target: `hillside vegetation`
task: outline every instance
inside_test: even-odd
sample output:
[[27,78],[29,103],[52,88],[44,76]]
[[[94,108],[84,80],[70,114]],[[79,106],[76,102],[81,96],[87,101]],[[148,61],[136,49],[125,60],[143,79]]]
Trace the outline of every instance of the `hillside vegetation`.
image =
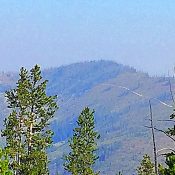
[[[169,91],[169,78],[163,77],[151,77],[144,73],[138,72],[135,69],[112,62],[108,61],[100,61],[96,62],[90,62],[80,63],[44,70],[43,73],[44,78],[49,80],[47,92],[48,94],[53,95],[58,94],[58,99],[59,109],[54,119],[52,119],[51,128],[55,133],[54,138],[54,145],[49,151],[49,155],[51,160],[50,167],[51,172],[54,173],[58,170],[62,174],[64,171],[62,165],[62,156],[70,151],[67,143],[72,134],[77,118],[83,107],[88,106],[95,111],[96,130],[100,133],[101,137],[98,143],[99,147],[98,151],[99,159],[96,165],[95,169],[99,169],[102,175],[115,175],[117,170],[122,170],[123,174],[130,175],[135,172],[136,167],[144,154],[148,153],[152,154],[152,143],[150,130],[144,127],[145,125],[149,125],[148,117],[149,111],[149,107],[148,100],[151,98],[154,120],[156,126],[163,129],[168,127],[168,123],[158,121],[156,120],[168,119],[172,112],[172,108],[164,105],[157,100],[160,100],[171,105],[171,95]],[[1,81],[0,88],[1,94],[0,99],[1,103],[0,118],[1,123],[0,126],[2,130],[2,122],[8,112],[5,107],[5,101],[3,94],[6,90],[14,86],[18,75],[11,75],[1,74]],[[162,149],[163,145],[167,147],[171,145],[171,141],[167,139],[162,133],[156,133],[156,136],[158,144],[158,149]],[[125,88],[129,88],[131,91],[129,91]],[[139,96],[136,93],[143,94]],[[131,92],[132,91],[136,92],[135,94]]]

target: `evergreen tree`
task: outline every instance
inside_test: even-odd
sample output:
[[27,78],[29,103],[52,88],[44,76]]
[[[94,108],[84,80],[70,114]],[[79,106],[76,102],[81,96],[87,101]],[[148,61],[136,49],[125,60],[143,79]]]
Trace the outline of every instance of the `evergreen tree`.
[[0,174],[3,175],[13,175],[12,171],[9,169],[9,163],[10,165],[9,161],[8,152],[7,150],[4,150],[0,148]]
[[6,136],[6,147],[10,150],[9,154],[11,159],[11,166],[14,171],[16,175],[20,174],[25,175],[43,175],[48,174],[48,161],[47,157],[46,150],[52,142],[52,131],[48,129],[49,121],[54,115],[57,108],[56,100],[56,96],[46,96],[46,90],[47,80],[43,81],[41,74],[40,68],[37,64],[35,67],[30,70],[30,72],[23,68],[21,68],[16,88],[6,92],[6,96],[8,104],[8,108],[10,108],[11,112],[9,116],[4,123],[5,128],[2,132],[2,136]]
[[[166,131],[168,135],[169,134],[171,136],[175,136],[175,126],[174,124],[172,128],[168,128],[168,131]],[[170,120],[172,120],[172,122],[174,118],[175,120],[175,109],[173,109],[173,114],[170,115]]]
[[155,175],[154,169],[154,165],[151,161],[150,157],[146,154],[146,155],[143,156],[143,160],[142,160],[140,165],[137,169],[137,171],[138,175]]
[[70,141],[69,145],[71,149],[71,152],[65,157],[66,161],[64,164],[65,169],[73,175],[96,175],[99,173],[95,173],[92,167],[95,163],[95,162],[98,158],[95,153],[97,146],[96,140],[100,137],[98,133],[94,131],[95,126],[94,119],[94,111],[91,111],[87,106],[81,113],[79,117],[77,122],[78,126],[73,130],[74,132],[72,139]]
[[[166,162],[165,162],[167,166],[165,169],[162,165],[159,169],[160,169],[160,174],[163,175],[175,175],[175,155],[173,151],[172,153],[170,153],[166,154]],[[175,135],[175,125],[172,126],[174,127],[168,128],[168,131],[167,129],[166,133],[173,138]],[[171,121],[172,119],[172,122],[175,117],[175,110],[174,108],[173,113],[170,117]]]
[[170,153],[166,155],[166,162],[165,162],[167,166],[165,169],[163,166],[161,166],[159,167],[159,171],[160,173],[158,174],[163,175],[175,175],[175,155],[171,153]]

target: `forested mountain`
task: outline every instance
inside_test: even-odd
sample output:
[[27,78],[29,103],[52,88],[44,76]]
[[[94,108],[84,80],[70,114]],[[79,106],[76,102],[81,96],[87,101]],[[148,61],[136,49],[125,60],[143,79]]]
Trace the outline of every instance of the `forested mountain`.
[[[54,138],[54,144],[49,151],[49,155],[51,160],[50,169],[53,175],[57,171],[63,174],[62,162],[63,162],[62,156],[69,151],[67,144],[68,140],[72,134],[72,130],[76,124],[77,117],[84,107],[87,106],[95,110],[96,130],[100,133],[101,137],[99,141],[99,151],[98,149],[99,159],[95,168],[99,170],[102,175],[114,175],[118,170],[123,170],[123,174],[130,175],[135,172],[135,169],[144,153],[148,153],[152,154],[152,143],[150,130],[144,127],[145,125],[149,126],[149,107],[148,100],[151,99],[153,110],[154,124],[159,128],[164,128],[168,127],[168,123],[157,121],[163,119],[168,119],[173,109],[171,106],[171,95],[169,91],[169,81],[173,81],[169,78],[163,77],[150,77],[147,73],[138,72],[134,69],[123,65],[108,61],[94,61],[90,62],[78,63],[57,68],[51,68],[43,71],[43,77],[49,80],[47,92],[52,95],[58,94],[58,101],[59,109],[56,116],[51,122],[51,126],[50,126],[55,133]],[[1,94],[0,99],[1,103],[0,108],[0,126],[2,129],[2,120],[6,117],[8,112],[5,107],[5,99],[3,96],[5,90],[15,86],[15,82],[17,79],[17,74],[12,74],[0,73],[0,90]],[[172,144],[162,133],[156,133],[157,143],[158,149],[162,148],[163,143],[167,147]],[[161,155],[158,159],[162,159]],[[131,90],[130,92],[127,88]]]

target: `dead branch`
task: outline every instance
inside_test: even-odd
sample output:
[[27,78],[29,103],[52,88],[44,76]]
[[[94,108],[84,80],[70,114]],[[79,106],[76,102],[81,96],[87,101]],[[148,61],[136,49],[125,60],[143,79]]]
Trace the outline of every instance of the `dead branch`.
[[[154,128],[155,130],[163,133],[175,142],[175,139],[169,135],[169,134],[162,130],[155,127]],[[143,126],[150,129],[151,129],[151,126]]]
[[162,121],[171,122],[175,122],[175,120],[168,119],[166,120],[156,120],[158,121]]

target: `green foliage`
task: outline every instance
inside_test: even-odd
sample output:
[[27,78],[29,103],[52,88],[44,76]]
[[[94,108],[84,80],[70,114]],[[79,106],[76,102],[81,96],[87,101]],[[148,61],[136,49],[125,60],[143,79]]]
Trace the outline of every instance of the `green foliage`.
[[165,169],[162,164],[159,164],[158,167],[159,175],[165,175]]
[[13,175],[12,171],[9,169],[9,162],[8,151],[6,150],[4,150],[0,148],[0,174],[3,175]]
[[[166,162],[165,162],[167,166],[165,169],[163,166],[160,166],[160,174],[163,175],[175,175],[175,154],[173,153],[170,153],[166,154]],[[166,133],[171,136],[175,136],[175,126],[174,124],[172,128],[168,128],[168,131],[167,129]],[[172,115],[171,114],[170,119],[174,119],[175,117],[175,108],[174,111]]]
[[[171,136],[175,136],[175,126],[174,124],[172,128],[168,128],[167,133],[168,134]],[[174,108],[173,113],[170,117],[170,119],[175,119],[175,110]]]
[[154,165],[151,161],[150,157],[146,154],[146,155],[143,156],[143,160],[141,161],[140,165],[137,169],[137,171],[138,175],[155,175],[154,169]]
[[167,166],[165,169],[163,166],[161,166],[159,168],[160,175],[175,175],[175,155],[171,153],[169,154],[167,154],[166,157],[166,162],[165,162]]
[[2,132],[2,136],[6,136],[6,147],[10,150],[9,154],[11,159],[11,166],[16,174],[31,175],[43,175],[48,174],[48,168],[47,166],[48,162],[47,158],[46,149],[51,145],[52,141],[52,136],[53,134],[51,130],[48,130],[49,120],[53,117],[55,112],[57,108],[56,100],[56,96],[46,96],[46,90],[47,80],[43,81],[41,74],[40,68],[37,64],[29,73],[25,68],[21,68],[19,76],[20,76],[19,80],[18,80],[16,89],[11,90],[6,92],[6,96],[8,104],[8,108],[12,111],[9,116],[4,123],[5,128]]
[[94,131],[95,126],[94,119],[94,111],[91,111],[87,106],[81,113],[79,117],[77,122],[78,126],[74,129],[74,133],[69,145],[71,149],[71,152],[65,157],[66,161],[64,165],[65,169],[73,175],[96,175],[99,173],[95,173],[92,167],[95,163],[95,162],[98,158],[95,153],[97,146],[96,140],[100,137],[98,133]]

